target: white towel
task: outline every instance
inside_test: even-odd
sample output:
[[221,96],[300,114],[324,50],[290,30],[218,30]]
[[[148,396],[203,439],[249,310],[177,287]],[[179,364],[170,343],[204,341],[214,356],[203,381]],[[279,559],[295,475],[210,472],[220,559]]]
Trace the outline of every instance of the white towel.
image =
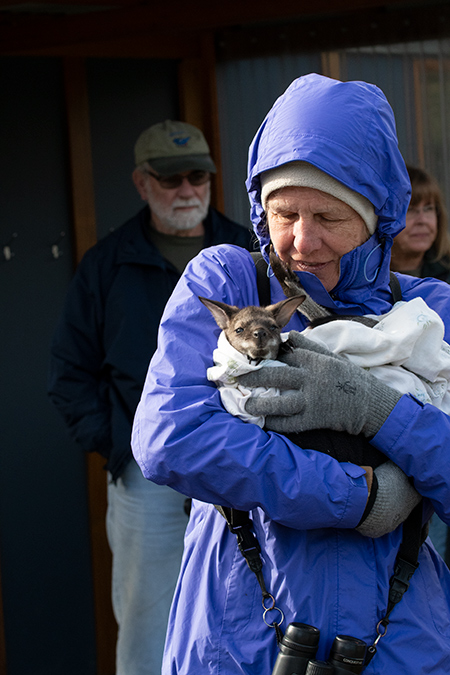
[[[444,326],[438,314],[428,307],[422,298],[416,298],[408,302],[399,302],[385,315],[372,317],[380,322],[372,328],[355,321],[335,320],[317,327],[304,329],[302,335],[347,358],[355,364],[367,369],[375,376],[401,393],[410,393],[424,403],[431,403],[450,415],[450,346],[443,340]],[[281,395],[278,389],[259,388],[251,390],[240,385],[235,378],[241,375],[265,367],[284,366],[280,361],[265,360],[256,365],[231,346],[222,331],[219,337],[217,349],[212,353],[215,365],[207,370],[208,379],[217,383],[222,401],[228,412],[246,421],[264,426],[264,417],[252,417],[244,410],[248,396],[268,396]],[[286,340],[289,334],[283,333],[281,339]]]
[[[207,376],[210,381],[216,382],[220,392],[222,402],[227,411],[245,421],[254,423],[263,428],[265,421],[264,416],[255,417],[248,414],[245,410],[245,403],[250,395],[259,396],[273,396],[280,395],[280,391],[275,388],[268,388],[260,387],[253,389],[246,388],[239,384],[236,378],[241,375],[257,370],[263,367],[278,367],[286,365],[278,361],[267,359],[260,361],[257,365],[255,361],[249,361],[248,358],[235,349],[228,341],[223,330],[218,339],[218,347],[213,351],[214,366],[207,369]],[[282,339],[286,340],[289,334],[283,334]]]

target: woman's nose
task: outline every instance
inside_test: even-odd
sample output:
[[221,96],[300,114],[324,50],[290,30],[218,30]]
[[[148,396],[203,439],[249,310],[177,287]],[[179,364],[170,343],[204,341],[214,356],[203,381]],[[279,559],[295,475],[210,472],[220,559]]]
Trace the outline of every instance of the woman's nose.
[[305,254],[311,253],[321,247],[321,241],[317,223],[315,223],[313,219],[307,216],[299,216],[298,220],[295,221],[293,228],[294,242],[294,246],[298,252]]

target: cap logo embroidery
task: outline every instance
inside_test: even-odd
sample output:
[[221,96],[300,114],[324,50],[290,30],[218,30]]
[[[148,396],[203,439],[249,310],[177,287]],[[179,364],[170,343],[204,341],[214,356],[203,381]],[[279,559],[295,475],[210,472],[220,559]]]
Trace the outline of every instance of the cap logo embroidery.
[[188,141],[190,140],[190,136],[186,136],[188,137],[182,137],[174,138],[173,141],[177,146],[183,146],[187,145]]

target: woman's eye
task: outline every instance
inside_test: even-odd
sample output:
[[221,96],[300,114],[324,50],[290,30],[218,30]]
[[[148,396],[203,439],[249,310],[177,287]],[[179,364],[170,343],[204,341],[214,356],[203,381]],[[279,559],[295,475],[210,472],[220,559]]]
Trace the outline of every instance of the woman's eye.
[[332,214],[319,214],[319,218],[323,221],[326,222],[335,222],[339,220],[340,219],[336,217]]
[[278,213],[274,214],[275,219],[279,221],[280,222],[290,222],[296,219],[297,215],[294,213],[286,212],[282,212],[284,213]]

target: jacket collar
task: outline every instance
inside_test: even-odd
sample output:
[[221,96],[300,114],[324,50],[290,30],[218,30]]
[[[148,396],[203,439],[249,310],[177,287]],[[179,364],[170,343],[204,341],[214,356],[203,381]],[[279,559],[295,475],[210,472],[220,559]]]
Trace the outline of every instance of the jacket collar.
[[[117,260],[117,264],[135,264],[154,265],[165,268],[171,264],[162,256],[157,248],[151,241],[147,234],[151,216],[151,212],[147,204],[135,217],[125,223],[119,232],[119,240]],[[207,246],[212,234],[214,213],[210,206],[207,216],[203,222],[205,227],[205,243]]]

